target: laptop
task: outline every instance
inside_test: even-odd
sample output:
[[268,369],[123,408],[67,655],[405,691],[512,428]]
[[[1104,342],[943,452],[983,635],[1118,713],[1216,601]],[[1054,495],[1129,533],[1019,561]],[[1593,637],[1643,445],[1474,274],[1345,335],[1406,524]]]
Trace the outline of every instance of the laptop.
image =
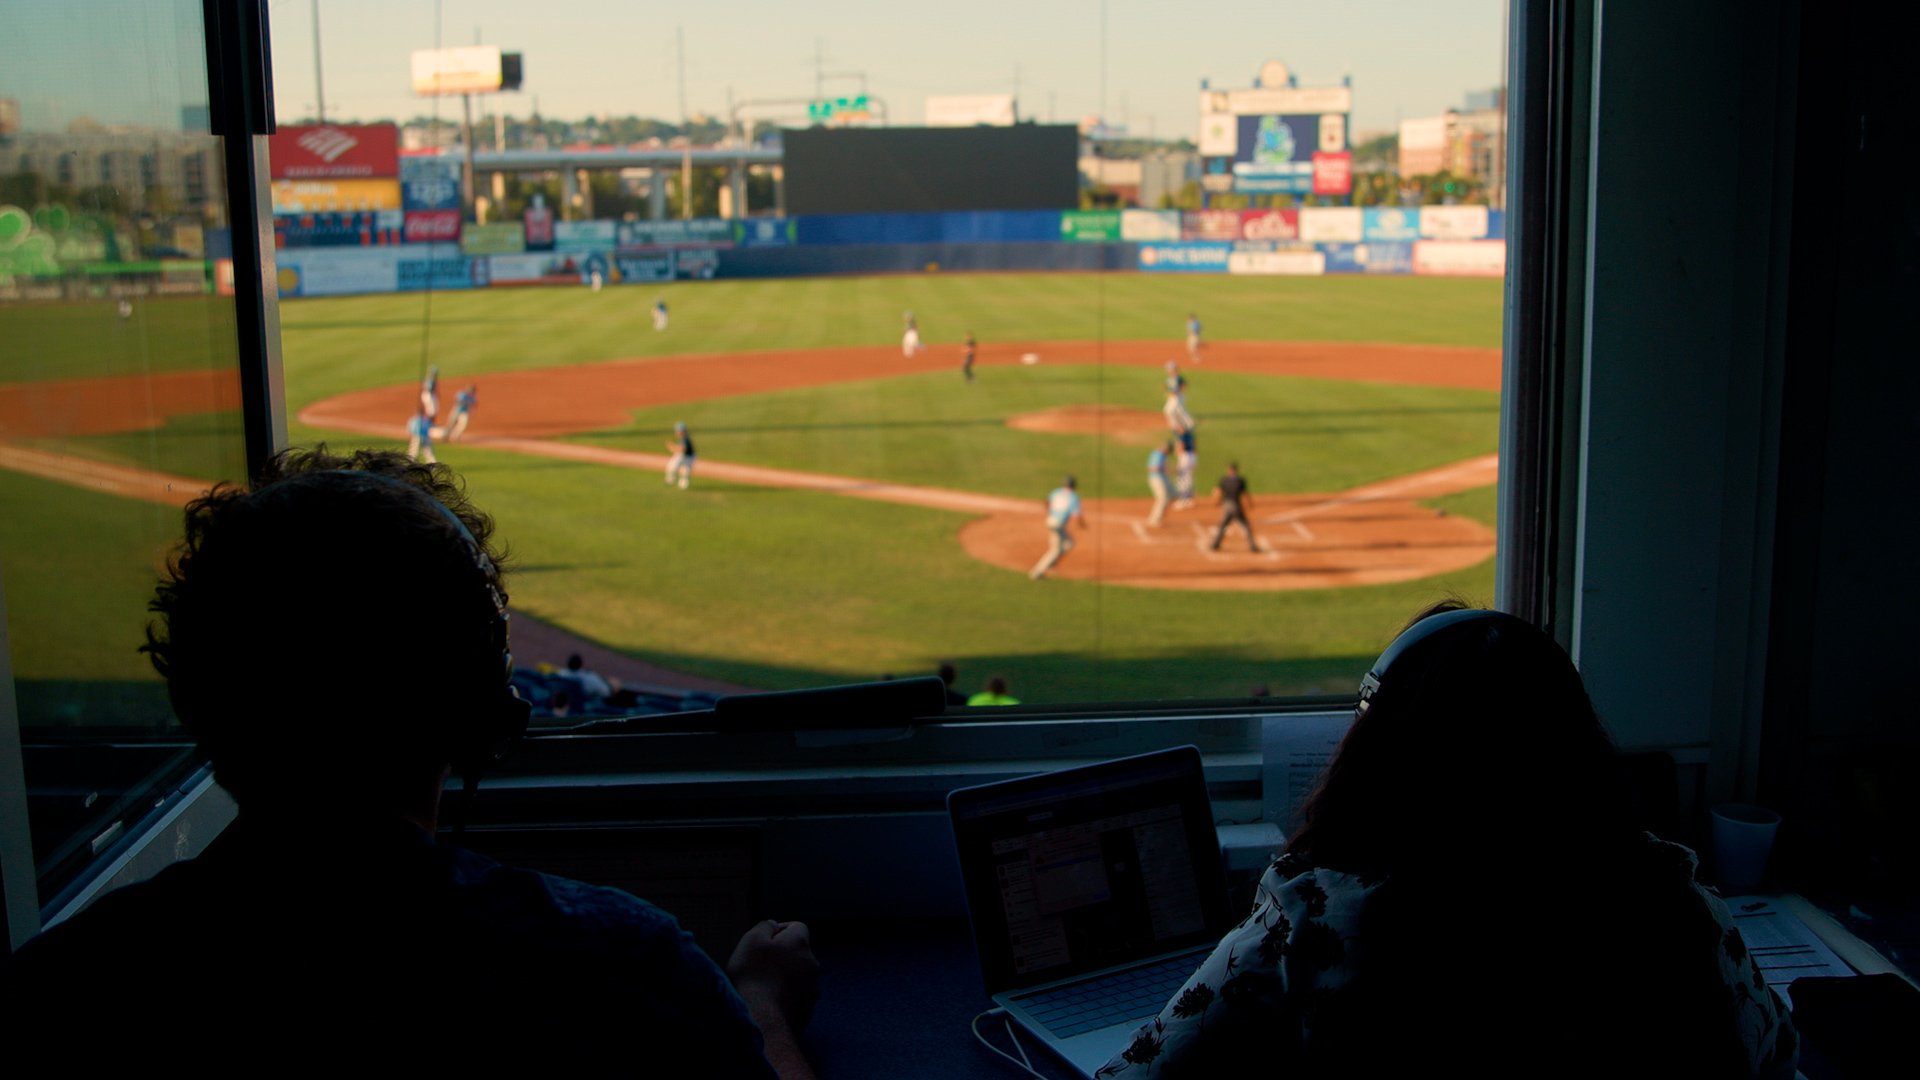
[[1129,1044],[1134,1029],[1158,1014],[1233,924],[1199,750],[1187,746],[1094,765],[953,791],[948,802],[980,965],[988,993],[1018,1024],[1086,1078]]

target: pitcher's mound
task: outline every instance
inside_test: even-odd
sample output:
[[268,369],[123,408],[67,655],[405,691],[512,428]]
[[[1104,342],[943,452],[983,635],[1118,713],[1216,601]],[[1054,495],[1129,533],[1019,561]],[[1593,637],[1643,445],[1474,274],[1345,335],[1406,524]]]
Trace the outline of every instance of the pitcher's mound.
[[1102,434],[1119,437],[1158,433],[1170,435],[1166,420],[1161,413],[1115,405],[1069,405],[1017,415],[1006,420],[1007,427],[1025,431],[1073,434]]

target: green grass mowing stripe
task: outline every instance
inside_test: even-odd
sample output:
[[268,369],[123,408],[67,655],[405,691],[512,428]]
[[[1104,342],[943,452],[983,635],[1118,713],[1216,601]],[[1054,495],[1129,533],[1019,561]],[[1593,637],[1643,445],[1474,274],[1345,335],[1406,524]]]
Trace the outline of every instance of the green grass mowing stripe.
[[[626,285],[595,292],[581,288],[455,290],[434,294],[428,358],[451,382],[475,373],[680,353],[896,344],[904,310],[913,309],[928,344],[950,347],[970,328],[983,342],[1096,338],[1180,340],[1186,312],[1199,311],[1211,338],[1225,339],[1382,341],[1498,346],[1500,283],[1467,279],[1334,277],[1286,278],[1120,274],[921,275]],[[340,392],[417,379],[421,366],[421,332],[428,303],[421,293],[290,300],[281,306],[288,400],[294,408]],[[667,299],[673,314],[669,331],[655,333],[647,311],[656,294]]]
[[[1145,459],[1158,435],[1109,441],[1103,454],[1095,436],[1013,430],[1005,418],[1050,407],[1106,401],[1152,412],[1162,397],[1158,372],[1137,367],[1044,366],[982,368],[971,385],[949,371],[723,398],[638,411],[627,427],[574,437],[573,441],[657,453],[676,420],[688,423],[703,457],[1020,497],[1042,497],[1066,471],[1080,475],[1087,490],[1123,496],[1145,495]],[[1187,399],[1202,421],[1198,434],[1203,476],[1209,480],[1233,459],[1260,492],[1331,492],[1491,452],[1497,445],[1498,397],[1491,392],[1198,371]]]

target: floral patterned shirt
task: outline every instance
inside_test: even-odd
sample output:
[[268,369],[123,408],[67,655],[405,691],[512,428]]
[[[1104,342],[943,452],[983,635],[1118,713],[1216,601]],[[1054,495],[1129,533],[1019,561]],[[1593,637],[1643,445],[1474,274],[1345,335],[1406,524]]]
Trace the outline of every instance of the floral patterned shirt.
[[[1128,1046],[1095,1074],[1101,1080],[1166,1080],[1174,1077],[1235,1075],[1240,1071],[1222,1064],[1257,1059],[1266,1075],[1285,1076],[1296,1058],[1301,1065],[1294,1075],[1317,1071],[1307,1064],[1317,1025],[1332,1027],[1354,1018],[1339,1016],[1343,995],[1356,980],[1360,917],[1367,900],[1384,881],[1311,866],[1304,859],[1289,855],[1277,859],[1260,880],[1253,913],[1227,935],[1157,1017],[1137,1029]],[[1646,836],[1656,857],[1674,869],[1719,927],[1719,941],[1701,943],[1713,947],[1746,1059],[1745,1075],[1756,1080],[1793,1080],[1798,1055],[1797,1038],[1782,1000],[1760,977],[1723,901],[1693,880],[1697,862],[1691,850]],[[1435,987],[1445,990],[1445,974],[1438,974]]]

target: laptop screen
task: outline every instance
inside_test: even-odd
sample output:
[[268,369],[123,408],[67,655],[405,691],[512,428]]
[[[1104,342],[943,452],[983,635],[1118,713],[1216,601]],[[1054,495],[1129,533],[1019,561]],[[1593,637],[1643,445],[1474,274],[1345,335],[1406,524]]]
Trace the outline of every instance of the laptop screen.
[[1216,837],[1197,748],[1183,748],[953,792],[949,801],[976,940],[989,993],[1041,983],[1210,942],[1226,931],[1229,917]]

